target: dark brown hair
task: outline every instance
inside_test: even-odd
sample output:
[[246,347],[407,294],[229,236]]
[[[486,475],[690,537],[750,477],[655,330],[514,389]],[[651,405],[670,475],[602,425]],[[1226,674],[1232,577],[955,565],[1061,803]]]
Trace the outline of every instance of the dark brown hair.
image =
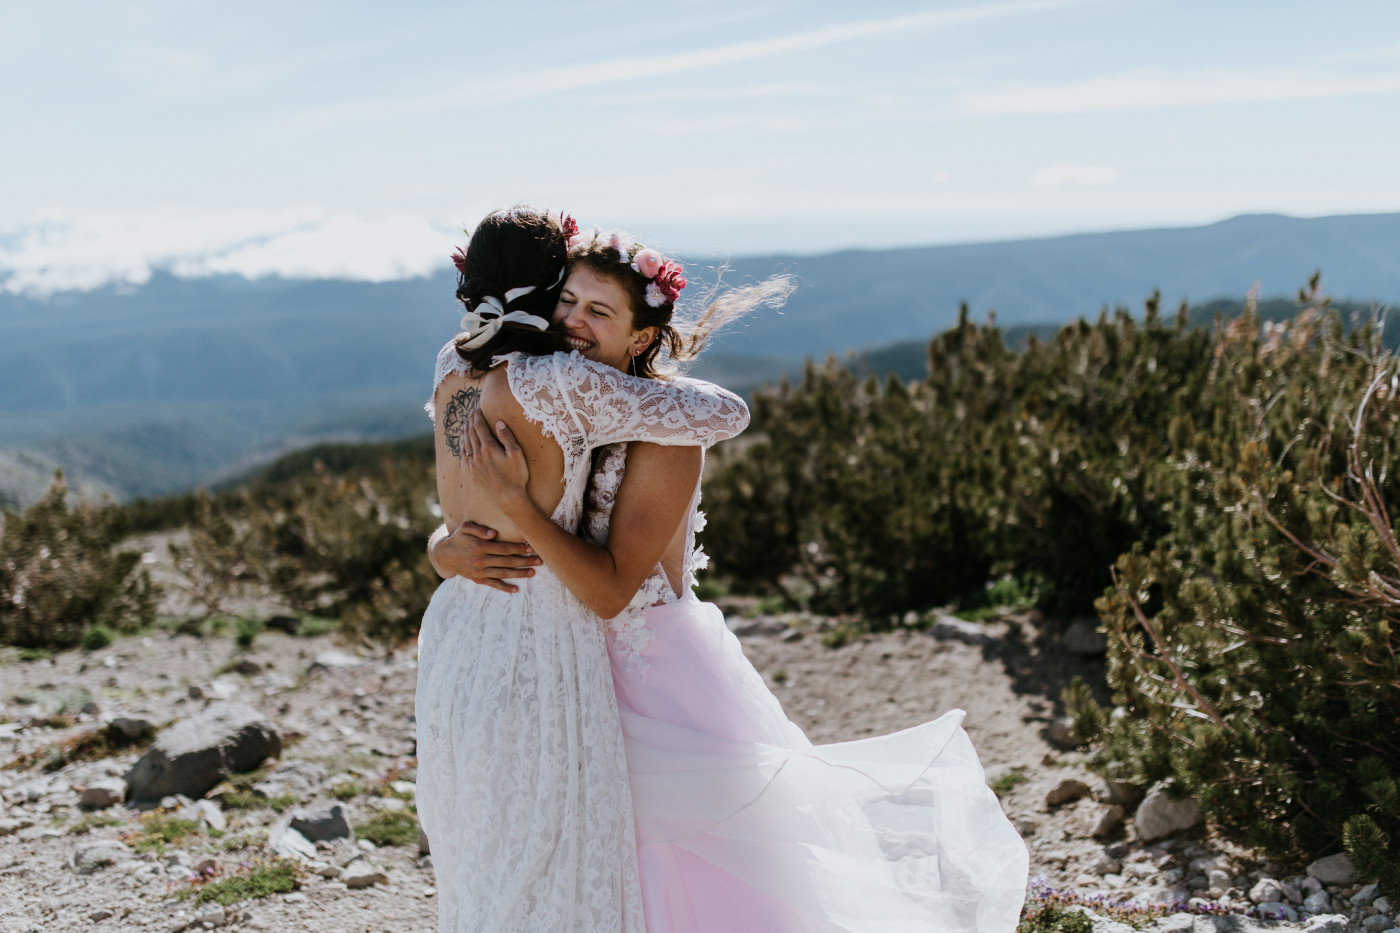
[[790,276],[777,275],[754,285],[725,288],[718,281],[699,299],[704,309],[692,318],[677,317],[675,301],[653,306],[646,301],[648,285],[653,281],[631,267],[631,259],[645,247],[622,234],[621,241],[627,245],[628,260],[624,261],[610,238],[585,236],[569,253],[570,266],[580,264],[620,285],[630,298],[633,331],[657,326],[659,336],[640,354],[632,358],[632,374],[646,378],[655,378],[670,371],[669,362],[682,362],[694,359],[711,336],[722,327],[761,306],[780,307],[796,287]]
[[[568,259],[567,240],[559,217],[530,207],[518,206],[488,214],[471,233],[465,251],[456,258],[459,274],[456,296],[468,311],[476,310],[485,298],[493,297],[505,304],[505,291],[531,285],[535,290],[506,304],[506,311],[521,310],[551,322],[562,284],[561,276]],[[489,369],[494,356],[519,351],[531,355],[545,355],[564,348],[560,334],[553,329],[541,331],[524,323],[506,322],[486,344],[470,350],[464,347],[469,335],[459,335],[456,344],[458,354],[477,371]]]

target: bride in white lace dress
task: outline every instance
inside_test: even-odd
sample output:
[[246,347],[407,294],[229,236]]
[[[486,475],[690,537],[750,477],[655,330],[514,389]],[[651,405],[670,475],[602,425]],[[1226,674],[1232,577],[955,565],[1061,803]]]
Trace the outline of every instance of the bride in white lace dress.
[[[496,426],[502,445],[479,416],[469,434],[479,491],[492,497],[520,527],[551,570],[608,621],[608,640],[633,800],[643,904],[649,933],[825,933],[877,931],[884,933],[1008,933],[1016,927],[1027,880],[1027,851],[988,787],[958,710],[897,734],[815,747],[787,717],[714,606],[700,602],[690,591],[705,556],[693,544],[704,517],[697,511],[700,452],[635,445],[611,445],[596,456],[583,535],[592,546],[553,527],[524,491],[530,473],[509,430]],[[476,561],[485,529],[475,528],[437,562],[496,585],[530,570],[508,565],[494,581]],[[588,261],[613,280],[629,281],[607,249],[574,250],[570,286]],[[571,313],[564,320],[568,334],[599,337],[594,356],[606,340]],[[561,310],[575,297],[566,290]]]
[[[602,630],[597,621],[553,573],[541,569],[513,595],[454,576],[439,586],[423,619],[416,700],[419,817],[431,845],[438,886],[440,931],[619,931],[643,933],[633,826],[620,728]],[[694,380],[643,380],[571,353],[549,353],[558,337],[543,332],[564,274],[565,232],[559,221],[535,211],[517,209],[492,215],[477,228],[459,265],[468,332],[443,348],[438,359],[429,409],[435,416],[439,493],[444,515],[452,528],[466,519],[493,525],[503,540],[521,539],[512,522],[474,491],[462,444],[467,420],[476,410],[509,426],[519,438],[531,470],[529,493],[559,527],[577,527],[595,446],[629,440],[704,446],[742,431],[748,420],[743,401],[720,388]]]

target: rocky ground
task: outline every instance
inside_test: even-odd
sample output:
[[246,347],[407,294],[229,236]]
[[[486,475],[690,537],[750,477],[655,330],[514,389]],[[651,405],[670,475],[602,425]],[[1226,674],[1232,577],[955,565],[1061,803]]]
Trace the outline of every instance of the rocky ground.
[[[157,633],[118,641],[105,649],[21,662],[13,651],[0,664],[0,766],[0,848],[0,932],[231,928],[322,933],[434,930],[435,890],[430,855],[421,855],[413,818],[413,651],[383,657],[350,652],[326,634],[307,637],[268,629],[245,651],[226,636]],[[1193,808],[1142,788],[1106,783],[1089,772],[1056,716],[1055,697],[1074,674],[1102,678],[1091,626],[1051,635],[1031,613],[974,625],[947,616],[930,630],[854,636],[838,647],[822,619],[747,617],[736,603],[730,622],[789,713],[818,743],[894,731],[961,707],[992,783],[1032,851],[1032,873],[1058,891],[1115,901],[1225,906],[1221,916],[1177,912],[1150,922],[1154,929],[1199,933],[1260,927],[1380,933],[1395,927],[1393,904],[1356,878],[1342,857],[1305,867],[1272,866],[1205,833]],[[219,779],[220,762],[198,759],[199,744],[222,732],[246,774]],[[197,891],[227,889],[239,879],[276,892],[223,905],[195,901]],[[161,800],[137,808],[124,803],[129,781]],[[159,754],[132,771],[157,729]],[[61,763],[82,748],[95,759]],[[278,869],[280,855],[301,867]],[[1116,925],[1103,918],[1095,924],[1101,933]]]

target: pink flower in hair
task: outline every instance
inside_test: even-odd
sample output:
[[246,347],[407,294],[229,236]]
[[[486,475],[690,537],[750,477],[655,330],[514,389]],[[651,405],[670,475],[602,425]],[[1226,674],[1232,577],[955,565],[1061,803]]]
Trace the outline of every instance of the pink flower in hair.
[[669,302],[673,303],[678,299],[680,291],[686,287],[687,282],[683,275],[683,268],[680,264],[673,261],[667,260],[662,265],[655,278],[655,282],[661,295]]
[[452,257],[453,262],[461,275],[466,275],[466,262],[467,258],[461,247],[457,247]]
[[567,214],[561,214],[561,225],[563,234],[567,239],[571,239],[577,236],[579,232],[578,224],[573,217]]
[[663,258],[656,250],[649,248],[644,248],[635,255],[632,265],[634,270],[644,277],[650,279],[655,277],[663,266]]

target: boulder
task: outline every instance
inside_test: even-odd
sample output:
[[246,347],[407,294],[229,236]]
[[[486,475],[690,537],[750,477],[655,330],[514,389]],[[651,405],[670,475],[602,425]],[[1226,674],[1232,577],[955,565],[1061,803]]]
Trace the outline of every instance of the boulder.
[[1302,910],[1306,913],[1314,915],[1328,914],[1332,908],[1330,897],[1326,891],[1319,891],[1306,897],[1302,905]]
[[1123,807],[1115,804],[1103,809],[1095,819],[1090,832],[1092,838],[1101,839],[1111,835],[1124,823],[1125,813]]
[[285,796],[294,796],[298,798],[312,797],[325,781],[325,770],[319,766],[309,761],[290,761],[281,765],[252,787],[253,792],[270,799]]
[[1362,922],[1362,927],[1369,933],[1381,933],[1391,927],[1392,923],[1391,918],[1382,914],[1377,914],[1366,918]]
[[387,875],[379,868],[373,865],[366,858],[356,858],[345,866],[340,879],[348,888],[353,889],[365,888],[377,884],[386,883],[388,879]]
[[1366,907],[1371,905],[1380,895],[1380,890],[1379,885],[1375,883],[1365,885],[1349,898],[1353,907]]
[[288,825],[288,820],[282,820],[269,831],[267,844],[278,856],[304,862],[315,858],[317,849],[314,844]]
[[1256,908],[1261,918],[1266,919],[1279,919],[1286,920],[1291,923],[1296,923],[1299,918],[1297,911],[1290,905],[1281,901],[1266,901],[1257,904]]
[[1132,808],[1143,799],[1143,788],[1131,783],[1106,779],[1101,779],[1095,782],[1094,796],[1096,800],[1105,803],[1119,805],[1127,810]]
[[109,730],[128,742],[137,742],[149,733],[154,733],[157,727],[154,723],[142,717],[130,716],[119,716],[113,718],[108,724]]
[[100,840],[82,845],[76,850],[74,857],[74,867],[79,874],[89,874],[103,867],[131,857],[131,850],[124,844],[115,840]]
[[1349,933],[1349,921],[1345,915],[1337,914],[1327,914],[1309,917],[1302,929],[1304,933]]
[[335,804],[328,807],[300,810],[292,814],[289,825],[291,829],[299,833],[312,843],[340,838],[351,839],[353,835],[345,805]]
[[1089,795],[1090,789],[1088,785],[1081,781],[1073,778],[1066,778],[1058,782],[1046,795],[1045,802],[1047,806],[1056,806],[1075,801]]
[[103,809],[123,802],[126,798],[127,786],[125,781],[120,778],[112,777],[102,777],[90,782],[80,795],[79,805],[86,809]]
[[1278,880],[1262,876],[1250,889],[1248,893],[1249,899],[1256,904],[1285,901],[1286,897],[1283,886]]
[[1081,619],[1070,624],[1062,635],[1061,642],[1062,648],[1068,653],[1085,657],[1093,657],[1105,655],[1107,647],[1107,636],[1098,630],[1097,622]]
[[1135,824],[1139,839],[1144,842],[1150,842],[1199,825],[1205,820],[1198,804],[1190,798],[1177,800],[1168,795],[1165,785],[1158,784],[1150,790],[1137,810]]
[[280,754],[281,740],[273,724],[259,712],[243,704],[223,702],[212,704],[202,713],[179,722],[165,732],[125,776],[129,789],[129,798],[135,800],[153,800],[176,794],[200,798],[228,774],[252,770],[265,759]]
[[1308,876],[1324,884],[1352,884],[1359,880],[1359,875],[1348,856],[1344,853],[1338,853],[1317,860],[1308,865],[1306,869]]

